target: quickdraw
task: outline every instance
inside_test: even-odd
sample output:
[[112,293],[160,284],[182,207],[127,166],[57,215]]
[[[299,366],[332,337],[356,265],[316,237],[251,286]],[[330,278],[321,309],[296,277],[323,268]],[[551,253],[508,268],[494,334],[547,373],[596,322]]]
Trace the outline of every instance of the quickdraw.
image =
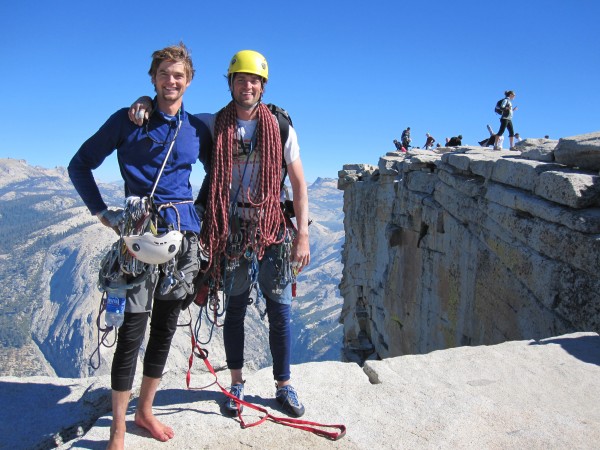
[[274,264],[277,269],[278,275],[276,279],[276,284],[278,287],[273,290],[273,293],[280,295],[288,284],[294,285],[296,282],[296,274],[292,268],[291,255],[294,235],[288,228],[284,228],[282,243],[278,245],[278,253],[277,258]]
[[[204,345],[208,344],[212,338],[215,328],[223,327],[223,323],[219,323],[219,319],[225,314],[227,303],[222,304],[219,295],[220,286],[216,286],[215,280],[207,273],[196,279],[192,293],[187,297],[182,309],[188,309],[189,319],[189,323],[181,324],[177,326],[189,326],[197,342],[201,342]],[[192,318],[189,306],[193,301],[199,308],[193,331],[191,329]],[[201,341],[200,336],[204,317],[209,327],[208,336],[205,341]]]

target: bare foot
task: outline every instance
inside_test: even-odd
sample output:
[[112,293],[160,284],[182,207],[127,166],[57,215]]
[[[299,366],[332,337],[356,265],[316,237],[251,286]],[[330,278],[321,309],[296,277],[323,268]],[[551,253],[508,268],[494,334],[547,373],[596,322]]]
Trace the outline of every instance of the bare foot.
[[170,440],[174,437],[174,432],[172,428],[166,425],[161,422],[152,414],[148,414],[141,412],[138,410],[135,415],[135,423],[139,426],[148,430],[152,435],[156,439],[163,442]]
[[107,450],[124,450],[124,442],[126,429],[125,426],[116,426],[113,421],[111,425],[110,434],[110,438],[107,446]]

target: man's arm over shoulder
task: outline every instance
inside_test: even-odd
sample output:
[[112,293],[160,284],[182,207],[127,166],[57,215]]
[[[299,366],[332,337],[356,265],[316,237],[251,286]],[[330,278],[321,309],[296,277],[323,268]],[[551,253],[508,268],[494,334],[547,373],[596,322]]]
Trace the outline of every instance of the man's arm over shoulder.
[[216,114],[212,113],[199,113],[193,115],[201,121],[207,126],[213,136],[214,134],[214,129]]
[[198,159],[204,166],[206,171],[206,165],[210,163],[212,153],[213,141],[213,136],[210,124],[207,119],[206,114],[196,114],[192,115],[188,115],[188,120],[195,130],[200,142]]
[[210,185],[210,176],[212,164],[213,139],[214,133],[215,114],[209,113],[200,113],[193,116],[202,123],[206,129],[209,137],[206,140],[206,146],[203,140],[200,150],[199,159],[203,166],[206,173],[197,197],[194,203],[200,205],[204,208],[206,207]]

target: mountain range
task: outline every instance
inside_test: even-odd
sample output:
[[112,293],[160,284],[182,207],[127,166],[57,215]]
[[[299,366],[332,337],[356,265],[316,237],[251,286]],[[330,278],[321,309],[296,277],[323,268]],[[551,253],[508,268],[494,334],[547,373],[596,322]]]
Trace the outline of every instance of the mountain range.
[[[70,182],[65,168],[44,168],[31,166],[21,159],[0,159],[0,353],[4,362],[0,370],[0,376],[21,376],[44,375],[74,378],[109,374],[113,349],[98,345],[100,337],[96,322],[102,293],[97,288],[98,271],[101,259],[115,240],[115,234],[90,215]],[[342,302],[338,289],[342,271],[341,248],[344,238],[342,205],[343,193],[337,189],[337,180],[320,178],[309,185],[311,264],[299,275],[297,293],[292,313],[293,349],[292,364],[315,361],[340,360],[343,336],[339,319]],[[167,366],[173,368],[187,367],[190,350],[190,330],[198,330],[197,337],[210,353],[213,366],[221,369],[225,364],[221,330],[204,319],[198,320],[198,308],[194,304],[180,318],[181,327],[175,335]],[[246,322],[246,367],[256,371],[271,364],[268,348],[267,319],[261,320],[258,308],[251,307]],[[119,183],[99,183],[104,200],[111,207],[123,206],[123,186]],[[109,344],[114,341],[114,334],[106,338]]]

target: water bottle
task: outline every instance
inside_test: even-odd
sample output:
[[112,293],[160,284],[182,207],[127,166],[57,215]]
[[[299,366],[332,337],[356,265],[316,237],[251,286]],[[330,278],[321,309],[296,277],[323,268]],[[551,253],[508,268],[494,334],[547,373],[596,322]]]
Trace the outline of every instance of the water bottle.
[[106,287],[107,297],[105,320],[106,327],[112,327],[117,328],[123,325],[126,300],[126,282],[123,277],[119,277],[116,281],[111,281],[110,286]]

